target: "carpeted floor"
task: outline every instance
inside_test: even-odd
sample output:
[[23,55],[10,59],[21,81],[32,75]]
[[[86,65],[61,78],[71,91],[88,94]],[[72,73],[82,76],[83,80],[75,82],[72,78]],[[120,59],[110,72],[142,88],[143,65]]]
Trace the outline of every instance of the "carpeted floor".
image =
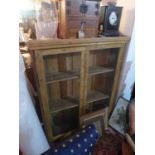
[[97,143],[94,147],[92,154],[93,155],[121,155],[122,149],[122,147],[123,137],[121,136],[117,133],[111,129],[110,129],[106,130],[106,131],[104,135]]

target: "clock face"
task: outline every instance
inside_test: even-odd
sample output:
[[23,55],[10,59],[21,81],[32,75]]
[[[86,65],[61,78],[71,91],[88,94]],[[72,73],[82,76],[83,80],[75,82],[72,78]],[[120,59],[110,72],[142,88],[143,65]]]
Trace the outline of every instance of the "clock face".
[[109,21],[110,25],[114,26],[117,25],[117,18],[118,20],[117,15],[115,11],[112,11],[109,16]]

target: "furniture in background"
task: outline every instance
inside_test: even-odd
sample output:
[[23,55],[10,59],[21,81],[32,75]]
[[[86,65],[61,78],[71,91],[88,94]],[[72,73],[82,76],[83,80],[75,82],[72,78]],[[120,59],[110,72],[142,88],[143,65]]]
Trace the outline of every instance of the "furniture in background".
[[32,56],[33,64],[32,64],[34,72],[41,109],[42,116],[46,134],[49,141],[50,142],[55,140],[62,136],[70,134],[72,130],[73,131],[78,128],[79,124],[79,119],[82,115],[87,114],[103,109],[105,110],[105,122],[107,122],[108,114],[112,109],[116,99],[116,95],[118,83],[122,66],[124,51],[125,47],[129,40],[129,38],[125,36],[121,36],[119,37],[110,37],[96,38],[80,39],[46,40],[33,40],[29,41],[28,45]]
[[84,31],[85,35],[85,37],[97,37],[98,32],[98,28],[99,12],[100,5],[99,1],[80,0],[61,0],[59,3],[59,38],[77,38],[78,32],[83,24]]

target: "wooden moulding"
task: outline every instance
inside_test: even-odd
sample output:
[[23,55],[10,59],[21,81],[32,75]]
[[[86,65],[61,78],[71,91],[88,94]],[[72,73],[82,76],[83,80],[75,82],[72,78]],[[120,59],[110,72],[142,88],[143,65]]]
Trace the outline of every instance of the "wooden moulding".
[[115,74],[113,82],[112,91],[109,104],[109,110],[108,114],[109,113],[111,112],[114,105],[116,101],[116,98],[118,87],[119,82],[117,82],[121,79],[120,78],[122,67],[123,62],[124,58],[123,60],[124,56],[125,44],[124,44],[120,47],[118,56],[117,61],[117,63],[115,71]]
[[94,38],[88,38],[72,39],[56,39],[40,40],[31,40],[28,42],[28,46],[30,50],[42,50],[55,48],[68,47],[73,47],[77,46],[75,47],[86,46],[97,45],[104,44],[104,45],[108,44],[112,44],[127,43],[129,41],[129,37],[125,36],[120,36],[118,37],[110,37]]
[[101,110],[99,110],[95,112],[83,115],[80,117],[80,123],[81,125],[85,123],[83,122],[85,122],[91,119],[95,118],[99,116],[103,116],[103,118],[105,114],[105,110],[103,109]]
[[44,85],[45,79],[43,74],[41,73],[45,73],[43,65],[43,60],[41,56],[38,52],[35,53],[36,59],[36,71],[38,74],[38,80],[39,84],[38,86],[42,88],[40,89],[39,90],[39,94],[40,94],[39,96],[40,102],[45,103],[41,105],[42,108],[41,113],[42,111],[43,121],[45,126],[45,130],[47,134],[48,139],[51,140],[53,136],[51,135],[52,131],[51,126],[51,119],[49,114],[48,103],[48,99],[47,95],[46,86]]

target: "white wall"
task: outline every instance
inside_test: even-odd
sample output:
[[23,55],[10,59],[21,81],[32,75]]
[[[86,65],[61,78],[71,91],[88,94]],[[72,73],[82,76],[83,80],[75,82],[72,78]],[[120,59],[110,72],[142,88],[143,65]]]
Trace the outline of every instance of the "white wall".
[[[132,90],[133,84],[135,81],[135,29],[134,27],[130,43],[128,49],[127,57],[125,63],[127,64],[129,61],[131,65],[129,70],[127,74],[125,79],[122,79],[125,81],[121,81],[125,83],[125,87],[122,93],[123,97],[129,100],[131,96],[131,92]],[[126,75],[125,70],[127,66],[125,64],[124,69],[124,75],[125,73]]]
[[131,36],[132,34],[133,29],[134,25],[135,15],[135,0],[117,0],[117,6],[121,6],[123,7],[121,21],[120,26],[120,30],[123,34]]
[[133,0],[117,0],[117,6],[123,6],[122,17],[121,16],[120,30],[123,34],[127,35],[132,38],[131,39],[128,46],[126,50],[126,55],[124,61],[121,77],[120,81],[119,86],[117,97],[119,96],[123,96],[125,98],[129,100],[130,98],[133,85],[133,84],[135,81],[135,30],[134,26],[135,16],[135,1]]

